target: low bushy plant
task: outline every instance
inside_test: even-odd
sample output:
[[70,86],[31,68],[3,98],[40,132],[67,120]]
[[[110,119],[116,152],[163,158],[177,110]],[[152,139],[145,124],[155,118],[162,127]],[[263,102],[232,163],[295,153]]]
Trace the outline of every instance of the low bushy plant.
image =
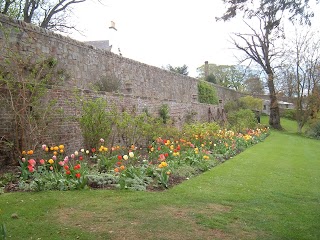
[[247,129],[253,128],[255,127],[257,123],[256,120],[255,115],[251,110],[247,109],[241,109],[238,111],[234,111],[230,113],[228,113],[228,121],[232,127],[233,130],[237,132],[243,132]]
[[92,148],[98,146],[98,142],[100,138],[107,139],[111,133],[112,127],[114,123],[114,115],[113,111],[107,111],[107,103],[104,99],[98,98],[98,99],[83,101],[82,110],[82,115],[79,120],[81,129],[85,144],[87,148]]
[[296,121],[296,110],[294,109],[284,109],[280,111],[280,117],[287,118],[287,119]]
[[306,130],[306,135],[312,138],[319,139],[320,139],[320,121],[317,121],[311,124],[310,125],[307,131]]
[[159,111],[159,115],[162,120],[165,125],[170,118],[169,113],[169,108],[168,104],[164,104],[160,107]]

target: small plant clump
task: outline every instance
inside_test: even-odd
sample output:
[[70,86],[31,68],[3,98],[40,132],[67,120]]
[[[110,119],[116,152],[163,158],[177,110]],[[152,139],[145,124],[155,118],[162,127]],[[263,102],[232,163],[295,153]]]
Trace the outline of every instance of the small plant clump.
[[[88,187],[99,188],[114,188],[143,191],[168,188],[172,182],[187,179],[208,170],[252,145],[262,141],[269,133],[268,128],[264,127],[248,130],[242,133],[237,133],[231,130],[219,129],[217,124],[213,123],[187,125],[178,138],[166,138],[158,137],[144,148],[133,145],[129,147],[117,145],[109,145],[102,137],[98,142],[97,146],[90,149],[81,148],[66,156],[64,145],[49,146],[43,143],[41,152],[36,154],[33,150],[23,150],[19,169],[18,189],[26,191],[65,190],[83,189]],[[34,156],[42,156],[37,158]]]

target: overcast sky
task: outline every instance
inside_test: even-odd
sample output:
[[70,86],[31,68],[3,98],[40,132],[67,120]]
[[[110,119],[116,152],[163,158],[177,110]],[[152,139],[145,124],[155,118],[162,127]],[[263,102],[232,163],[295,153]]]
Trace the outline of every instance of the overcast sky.
[[[173,66],[181,66],[185,63],[189,68],[189,75],[195,77],[197,76],[196,68],[204,64],[205,61],[209,61],[209,63],[233,65],[238,63],[238,59],[233,56],[242,54],[233,49],[230,40],[230,33],[240,31],[243,26],[239,17],[238,21],[234,19],[229,22],[216,22],[215,17],[221,16],[225,9],[222,0],[126,0],[101,0],[103,5],[94,0],[83,3],[76,4],[74,12],[77,17],[75,21],[78,28],[83,31],[84,36],[74,33],[70,37],[81,41],[104,40],[110,40],[112,45],[120,47],[123,56],[140,62],[159,67],[169,64]],[[109,28],[111,20],[115,22],[117,31],[111,31]]]
[[[160,67],[169,64],[176,66],[188,65],[191,76],[197,76],[196,69],[207,61],[218,64],[236,64],[237,62],[230,47],[228,34],[234,30],[232,23],[215,22],[215,17],[220,16],[223,12],[224,8],[221,0],[199,0],[195,1],[181,0],[102,0],[104,5],[90,1],[76,5],[74,12],[77,17],[76,21],[78,28],[83,31],[84,37],[76,33],[69,36],[80,41],[103,40],[110,40],[112,44],[120,47],[123,56],[135,60],[151,65]],[[110,22],[115,21],[117,32],[112,33],[109,29]]]

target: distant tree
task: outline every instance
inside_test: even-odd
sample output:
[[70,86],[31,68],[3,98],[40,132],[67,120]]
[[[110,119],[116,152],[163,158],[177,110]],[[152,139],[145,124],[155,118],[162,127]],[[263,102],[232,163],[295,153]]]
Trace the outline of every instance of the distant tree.
[[251,76],[246,79],[244,83],[245,83],[245,91],[251,94],[255,94],[260,95],[264,94],[264,88],[263,83],[260,78],[260,77],[255,76]]
[[289,72],[290,79],[293,83],[296,102],[296,116],[298,128],[298,132],[301,132],[303,127],[310,118],[310,116],[315,117],[319,111],[320,101],[319,95],[320,75],[320,39],[318,33],[296,31],[295,38],[293,41],[293,46],[288,49],[286,57],[287,62],[286,66],[287,66],[286,72]]
[[210,82],[238,91],[244,91],[244,82],[245,80],[251,72],[251,70],[246,67],[239,65],[226,65],[208,64],[208,74],[209,74],[205,79],[205,70],[204,72],[205,65],[200,66],[197,70],[198,74],[198,78],[203,79],[209,82]]
[[216,78],[212,73],[210,74],[206,77],[205,76],[205,81],[206,81],[216,84],[217,82]]
[[22,20],[28,23],[32,23],[46,29],[54,30],[64,32],[70,29],[74,29],[74,26],[70,25],[69,17],[71,16],[72,5],[83,2],[88,0],[0,0],[0,12],[13,18],[17,19]]
[[173,66],[169,64],[165,67],[162,67],[162,68],[170,71],[173,72],[187,76],[188,76],[189,72],[188,71],[188,66],[184,64],[185,65],[181,66],[173,67]]

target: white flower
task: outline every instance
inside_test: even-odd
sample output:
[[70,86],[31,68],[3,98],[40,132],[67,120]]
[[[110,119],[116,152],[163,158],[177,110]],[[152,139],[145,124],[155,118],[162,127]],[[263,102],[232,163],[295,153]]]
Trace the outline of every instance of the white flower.
[[79,153],[77,152],[79,151],[75,151],[74,154],[76,156],[78,156]]
[[124,160],[128,160],[128,155],[124,155],[123,158]]
[[129,152],[129,157],[133,158],[134,157],[134,153],[133,152]]
[[83,153],[85,150],[83,149],[79,150]]
[[89,154],[89,150],[86,150],[86,154]]
[[100,140],[101,143],[104,143],[104,139],[102,137]]

